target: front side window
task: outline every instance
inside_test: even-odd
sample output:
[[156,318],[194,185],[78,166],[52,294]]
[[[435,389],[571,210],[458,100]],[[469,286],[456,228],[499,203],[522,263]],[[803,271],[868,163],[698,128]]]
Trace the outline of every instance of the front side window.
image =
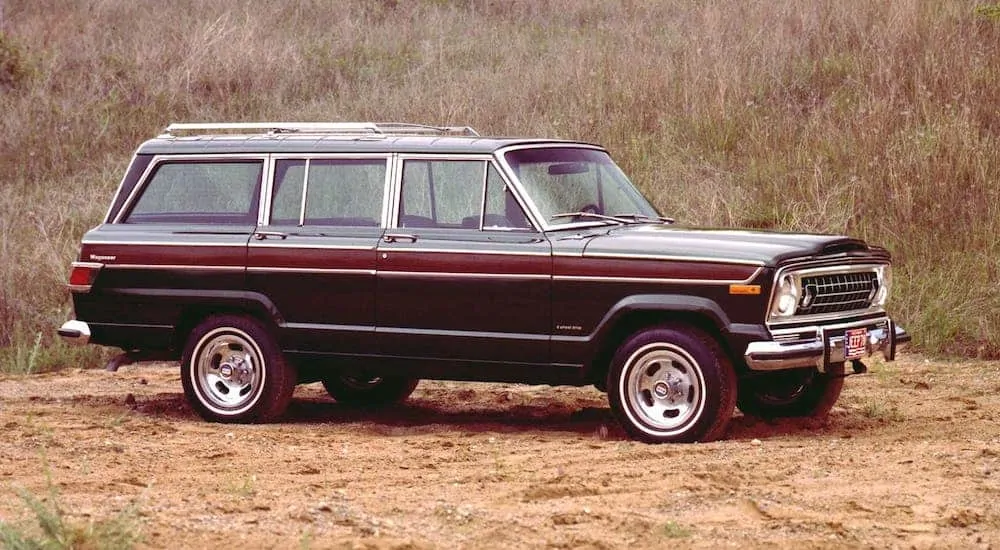
[[262,161],[179,161],[161,163],[152,174],[125,219],[124,223],[200,223],[223,224],[252,224],[256,222],[262,169]]
[[465,229],[478,229],[481,217],[486,161],[436,160],[405,160],[403,166],[403,176],[401,192],[399,225],[403,227],[427,227]]
[[403,166],[403,177],[401,191],[399,225],[403,227],[427,227],[457,229],[508,230],[530,228],[530,224],[520,206],[494,166],[487,161],[439,160],[405,160]]
[[505,158],[530,199],[548,224],[554,226],[589,220],[586,216],[570,216],[564,214],[585,213],[608,216],[638,216],[654,218],[658,216],[657,212],[634,187],[627,177],[605,152],[591,149],[563,147],[523,149],[506,152]]
[[276,161],[270,224],[275,225],[329,226],[378,227],[380,223],[385,185],[386,159],[284,159]]

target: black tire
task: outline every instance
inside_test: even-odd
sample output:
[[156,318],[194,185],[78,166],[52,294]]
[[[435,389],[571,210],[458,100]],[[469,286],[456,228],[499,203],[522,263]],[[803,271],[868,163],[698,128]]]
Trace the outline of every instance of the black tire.
[[845,367],[842,362],[829,367],[826,373],[820,373],[814,369],[798,369],[753,375],[741,380],[737,400],[739,409],[746,415],[767,419],[789,417],[812,417],[821,418],[827,416],[839,397],[843,388]]
[[217,315],[206,318],[190,333],[182,355],[181,376],[186,398],[194,409],[205,419],[212,422],[239,423],[269,422],[279,418],[287,409],[297,381],[294,367],[287,362],[270,331],[256,319],[237,315]]
[[322,383],[328,394],[338,402],[347,405],[362,407],[379,407],[402,402],[411,395],[419,383],[419,379],[391,376],[372,376],[340,374],[323,378]]
[[737,382],[735,372],[728,358],[714,339],[703,331],[682,324],[665,324],[642,330],[625,340],[615,353],[609,369],[607,386],[611,409],[624,428],[633,438],[651,443],[710,441],[720,438],[725,432],[735,409]]

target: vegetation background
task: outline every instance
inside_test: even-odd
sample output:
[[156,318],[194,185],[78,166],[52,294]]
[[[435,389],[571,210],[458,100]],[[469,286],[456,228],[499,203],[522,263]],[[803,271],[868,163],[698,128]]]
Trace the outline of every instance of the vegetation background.
[[603,143],[663,212],[687,224],[846,233],[888,246],[896,257],[893,309],[925,352],[1000,358],[1000,186],[1000,4],[964,1],[795,1],[373,0],[269,2],[249,0],[0,0],[0,370],[25,371],[98,364],[100,351],[62,346],[53,335],[71,311],[65,283],[82,234],[100,221],[134,148],[173,121],[378,120],[470,125],[487,134],[563,137]]

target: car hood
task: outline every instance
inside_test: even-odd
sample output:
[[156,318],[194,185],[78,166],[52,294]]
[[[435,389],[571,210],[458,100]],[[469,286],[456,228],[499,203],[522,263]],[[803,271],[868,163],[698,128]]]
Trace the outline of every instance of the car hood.
[[846,256],[888,260],[888,253],[882,248],[869,246],[864,241],[844,236],[718,229],[698,229],[661,225],[636,225],[615,228],[589,239],[583,251],[583,256],[660,256],[681,259],[733,262],[773,266],[777,266],[794,259],[798,260],[824,256]]

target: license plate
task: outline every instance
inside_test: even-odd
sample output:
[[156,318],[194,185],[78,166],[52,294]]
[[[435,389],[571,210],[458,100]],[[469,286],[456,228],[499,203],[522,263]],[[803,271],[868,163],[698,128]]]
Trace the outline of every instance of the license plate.
[[867,328],[860,328],[845,331],[845,359],[855,359],[865,356],[867,352]]

